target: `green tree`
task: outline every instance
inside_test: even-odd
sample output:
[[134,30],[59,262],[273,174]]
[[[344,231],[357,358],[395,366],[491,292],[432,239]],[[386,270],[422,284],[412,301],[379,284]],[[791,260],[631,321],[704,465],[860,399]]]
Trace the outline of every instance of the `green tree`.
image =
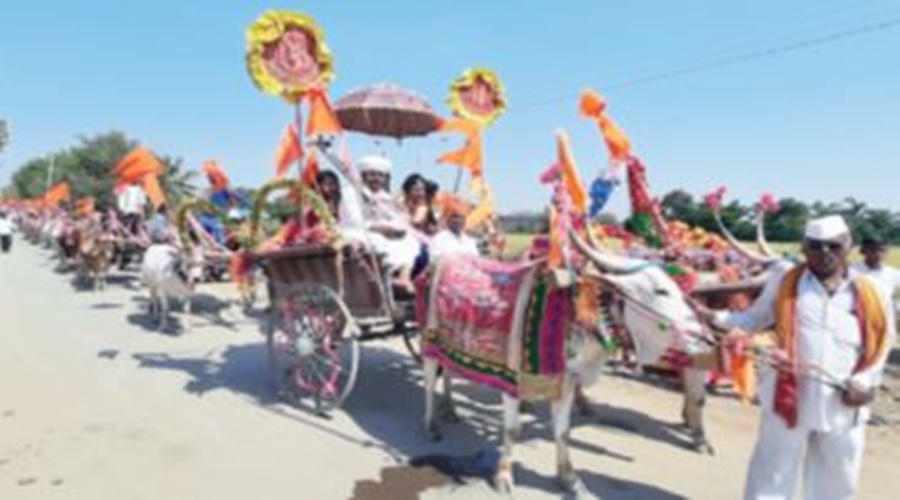
[[[110,170],[130,151],[138,146],[138,142],[117,131],[90,136],[82,136],[78,138],[78,144],[66,150],[57,152],[48,157],[36,158],[28,161],[18,169],[12,177],[12,186],[17,196],[28,198],[38,197],[46,191],[50,177],[50,167],[52,162],[52,183],[67,180],[71,185],[73,197],[93,196],[97,201],[98,209],[114,205],[114,196],[113,189],[115,181]],[[195,192],[192,183],[195,173],[183,169],[181,159],[161,155],[157,155],[165,167],[165,172],[161,179],[161,184],[173,206]]]
[[810,215],[810,210],[808,206],[801,201],[791,198],[779,199],[779,210],[775,213],[768,216],[766,227],[768,238],[773,241],[783,242],[796,241],[802,239],[805,224]]

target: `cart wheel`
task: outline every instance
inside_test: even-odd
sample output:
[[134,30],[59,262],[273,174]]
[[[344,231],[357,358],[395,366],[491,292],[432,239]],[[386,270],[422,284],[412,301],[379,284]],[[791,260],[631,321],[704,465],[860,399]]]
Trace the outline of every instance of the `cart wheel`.
[[273,284],[276,298],[267,333],[267,342],[270,370],[281,393],[298,402],[305,399],[313,399],[317,413],[325,414],[341,405],[353,389],[358,371],[359,359],[359,345],[353,321],[342,301],[329,288],[318,285],[287,285]]

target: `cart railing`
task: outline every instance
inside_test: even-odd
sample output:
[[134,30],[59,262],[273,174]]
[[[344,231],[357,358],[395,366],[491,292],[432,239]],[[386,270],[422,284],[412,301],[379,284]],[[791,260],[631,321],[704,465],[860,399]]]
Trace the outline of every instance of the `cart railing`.
[[[332,289],[346,305],[357,323],[361,326],[393,320],[393,307],[386,290],[385,283],[377,257],[368,252],[346,248],[339,249],[329,245],[304,245],[257,254],[253,257],[260,265],[270,282],[282,284],[304,283],[321,285]],[[277,296],[278,289],[270,286],[270,292]]]

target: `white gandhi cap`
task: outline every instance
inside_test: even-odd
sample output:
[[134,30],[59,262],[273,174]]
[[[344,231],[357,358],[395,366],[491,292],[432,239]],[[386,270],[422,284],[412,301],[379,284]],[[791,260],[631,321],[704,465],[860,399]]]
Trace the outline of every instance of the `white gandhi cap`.
[[849,236],[850,232],[843,218],[839,215],[831,215],[823,217],[809,220],[806,225],[804,236],[807,239],[823,241],[830,241],[838,239],[844,236]]
[[389,159],[380,156],[371,156],[366,156],[357,161],[357,168],[359,172],[377,172],[386,174],[390,174],[392,169],[392,165]]

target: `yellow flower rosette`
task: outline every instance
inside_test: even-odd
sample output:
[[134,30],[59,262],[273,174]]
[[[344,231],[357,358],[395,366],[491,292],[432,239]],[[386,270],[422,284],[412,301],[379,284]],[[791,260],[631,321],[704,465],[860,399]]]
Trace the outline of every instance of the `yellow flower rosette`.
[[292,103],[297,103],[305,93],[312,89],[326,87],[334,77],[333,57],[324,39],[324,33],[311,16],[294,12],[270,10],[261,15],[246,31],[247,50],[246,59],[248,71],[255,85],[264,92],[281,97]]
[[489,125],[495,121],[506,109],[507,104],[503,85],[496,73],[490,70],[478,68],[470,68],[452,82],[448,99],[448,104],[452,112],[457,116],[464,119],[474,121],[483,126]]

